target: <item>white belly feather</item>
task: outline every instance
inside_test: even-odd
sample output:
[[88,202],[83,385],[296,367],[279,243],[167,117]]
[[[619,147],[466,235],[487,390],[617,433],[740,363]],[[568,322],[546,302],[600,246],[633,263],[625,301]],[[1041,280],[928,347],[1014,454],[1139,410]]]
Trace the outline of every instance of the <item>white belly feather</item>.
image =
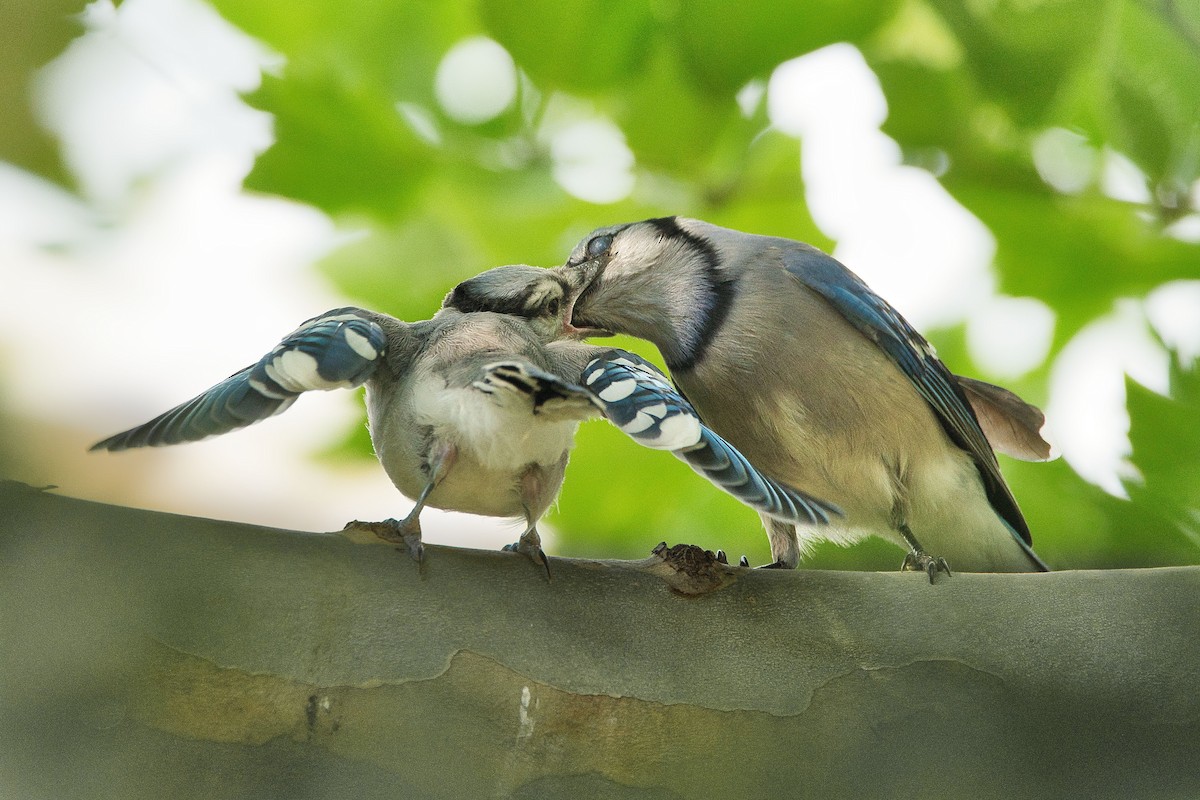
[[[503,395],[489,395],[471,387],[448,387],[442,379],[428,375],[409,384],[408,391],[395,393],[380,407],[368,393],[369,424],[377,455],[393,483],[405,495],[414,499],[426,485],[424,446],[430,431],[435,441],[455,447],[457,457],[447,475],[428,498],[429,506],[491,516],[520,517],[528,513],[521,493],[520,477],[533,464],[557,473],[572,445],[579,420],[552,419],[532,413],[528,403],[517,403]],[[557,482],[545,500],[547,506],[557,494]],[[545,507],[528,510],[539,515]]]
[[487,470],[516,470],[529,464],[550,465],[557,463],[570,448],[579,422],[575,420],[550,420],[532,413],[527,403],[511,402],[507,395],[487,395],[472,387],[449,388],[434,380],[421,381],[413,393],[414,420],[418,425],[431,427],[438,438],[451,442],[458,448],[460,457],[469,456]]

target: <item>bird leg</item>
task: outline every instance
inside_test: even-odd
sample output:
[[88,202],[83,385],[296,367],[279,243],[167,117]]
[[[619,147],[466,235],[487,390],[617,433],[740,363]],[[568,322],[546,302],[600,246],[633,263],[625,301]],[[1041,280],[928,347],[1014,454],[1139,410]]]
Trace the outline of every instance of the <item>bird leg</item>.
[[902,571],[921,571],[926,573],[931,584],[935,582],[936,572],[945,572],[948,577],[952,575],[948,564],[944,558],[932,556],[925,552],[918,542],[907,524],[901,523],[897,527],[905,541],[909,545],[910,551],[906,554],[901,567]]
[[770,564],[764,565],[759,568],[768,569],[795,569],[799,562],[800,552],[798,536],[795,524],[777,519],[765,514],[759,514],[766,528],[774,561]]
[[457,454],[453,445],[445,444],[439,446],[430,461],[428,470],[429,479],[417,499],[410,513],[402,520],[391,518],[378,522],[363,522],[356,520],[347,524],[345,530],[363,530],[373,533],[380,538],[389,542],[403,545],[414,560],[421,564],[423,557],[423,543],[419,516],[424,508],[429,496],[445,477],[452,465]]
[[535,528],[540,515],[530,511],[533,505],[545,508],[543,496],[547,488],[545,469],[536,465],[532,465],[521,475],[519,487],[527,528],[518,541],[503,547],[504,551],[522,553],[537,565],[544,567],[548,580],[552,578],[549,562],[541,546],[540,536]]
[[548,559],[541,546],[541,541],[535,525],[531,523],[518,541],[504,546],[501,550],[509,552],[517,552],[523,554],[535,564],[544,567],[548,581],[552,578],[551,571]]

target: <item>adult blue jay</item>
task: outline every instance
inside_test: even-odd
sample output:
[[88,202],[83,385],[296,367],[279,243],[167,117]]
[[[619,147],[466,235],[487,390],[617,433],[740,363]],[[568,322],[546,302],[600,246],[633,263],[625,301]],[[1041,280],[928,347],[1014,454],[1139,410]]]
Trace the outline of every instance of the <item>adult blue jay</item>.
[[[418,562],[423,553],[419,515],[425,505],[497,517],[523,517],[527,526],[518,543],[509,546],[549,569],[535,525],[559,493],[575,431],[581,420],[603,415],[644,446],[671,451],[712,482],[773,519],[820,524],[837,510],[761,476],[743,457],[701,423],[690,406],[652,365],[625,351],[585,344],[578,339],[596,332],[572,328],[564,339],[567,294],[579,290],[565,278],[533,267],[513,266],[490,272],[518,288],[519,299],[497,314],[472,308],[472,289],[490,285],[487,275],[448,294],[443,308],[431,320],[409,323],[361,308],[340,308],[306,321],[260,360],[194,398],[147,423],[96,443],[91,449],[113,451],[194,441],[244,427],[286,410],[302,392],[366,386],[369,431],[378,458],[395,486],[416,504],[407,518],[376,523],[350,523],[406,547]],[[586,269],[573,274],[581,282],[587,275]]]
[[822,528],[764,517],[776,567],[793,568],[810,545],[823,538],[845,545],[875,533],[907,549],[904,566],[934,574],[954,567],[970,571],[1031,571],[1048,569],[1032,550],[1029,529],[999,470],[992,448],[1029,461],[1050,458],[1050,447],[1040,436],[1043,414],[1005,389],[951,374],[929,345],[900,314],[839,262],[809,245],[791,240],[743,233],[692,219],[670,217],[601,228],[584,238],[557,273],[586,288],[574,298],[567,323],[644,337],[660,348],[674,381],[706,424],[740,450],[764,474],[837,504],[845,514]]

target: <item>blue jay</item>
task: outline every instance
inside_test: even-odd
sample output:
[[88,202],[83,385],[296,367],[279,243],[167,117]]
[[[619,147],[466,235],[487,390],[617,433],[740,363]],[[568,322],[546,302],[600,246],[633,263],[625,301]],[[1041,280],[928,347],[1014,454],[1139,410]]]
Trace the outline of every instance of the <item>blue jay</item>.
[[471,308],[471,288],[489,285],[487,278],[451,292],[434,318],[412,324],[361,308],[339,308],[305,322],[256,363],[148,423],[100,441],[91,449],[113,451],[194,441],[244,427],[286,410],[302,392],[366,386],[369,429],[375,452],[393,484],[416,504],[404,520],[349,524],[406,547],[418,562],[423,554],[419,516],[425,505],[497,517],[523,517],[527,527],[517,543],[506,548],[520,552],[549,569],[535,525],[558,495],[576,429],[581,420],[605,415],[641,445],[673,452],[702,475],[773,519],[819,525],[837,510],[759,475],[740,454],[700,423],[691,407],[652,365],[625,351],[586,344],[578,340],[596,331],[565,326],[566,296],[579,288],[541,268],[502,267],[505,282],[519,284],[521,302],[498,314]]
[[676,384],[706,424],[741,451],[762,473],[838,505],[845,514],[822,528],[763,516],[776,568],[793,568],[814,543],[824,538],[845,546],[875,533],[907,549],[903,568],[949,573],[948,563],[969,571],[1040,571],[1048,568],[1031,549],[1029,528],[1000,472],[992,447],[1024,460],[1047,460],[1051,448],[1040,436],[1044,415],[1005,389],[950,373],[931,347],[900,314],[839,262],[807,244],[787,239],[748,234],[679,216],[600,228],[581,241],[557,274],[585,288],[571,299],[567,324],[628,334],[649,340],[659,348]]

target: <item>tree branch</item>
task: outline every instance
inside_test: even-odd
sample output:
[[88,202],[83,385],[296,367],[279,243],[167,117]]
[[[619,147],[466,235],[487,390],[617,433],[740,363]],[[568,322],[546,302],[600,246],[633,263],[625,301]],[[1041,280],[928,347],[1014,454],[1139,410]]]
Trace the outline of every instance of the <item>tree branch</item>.
[[3,688],[0,782],[10,797],[453,797],[857,797],[1182,797],[1195,789],[1195,754],[1200,751],[1200,567],[1015,575],[956,575],[931,586],[923,574],[754,571],[708,564],[718,589],[688,596],[664,578],[675,572],[656,557],[633,563],[553,559],[553,581],[520,555],[432,546],[422,568],[388,546],[359,544],[339,535],[299,533],[98,505],[6,483],[0,486],[0,593]]

